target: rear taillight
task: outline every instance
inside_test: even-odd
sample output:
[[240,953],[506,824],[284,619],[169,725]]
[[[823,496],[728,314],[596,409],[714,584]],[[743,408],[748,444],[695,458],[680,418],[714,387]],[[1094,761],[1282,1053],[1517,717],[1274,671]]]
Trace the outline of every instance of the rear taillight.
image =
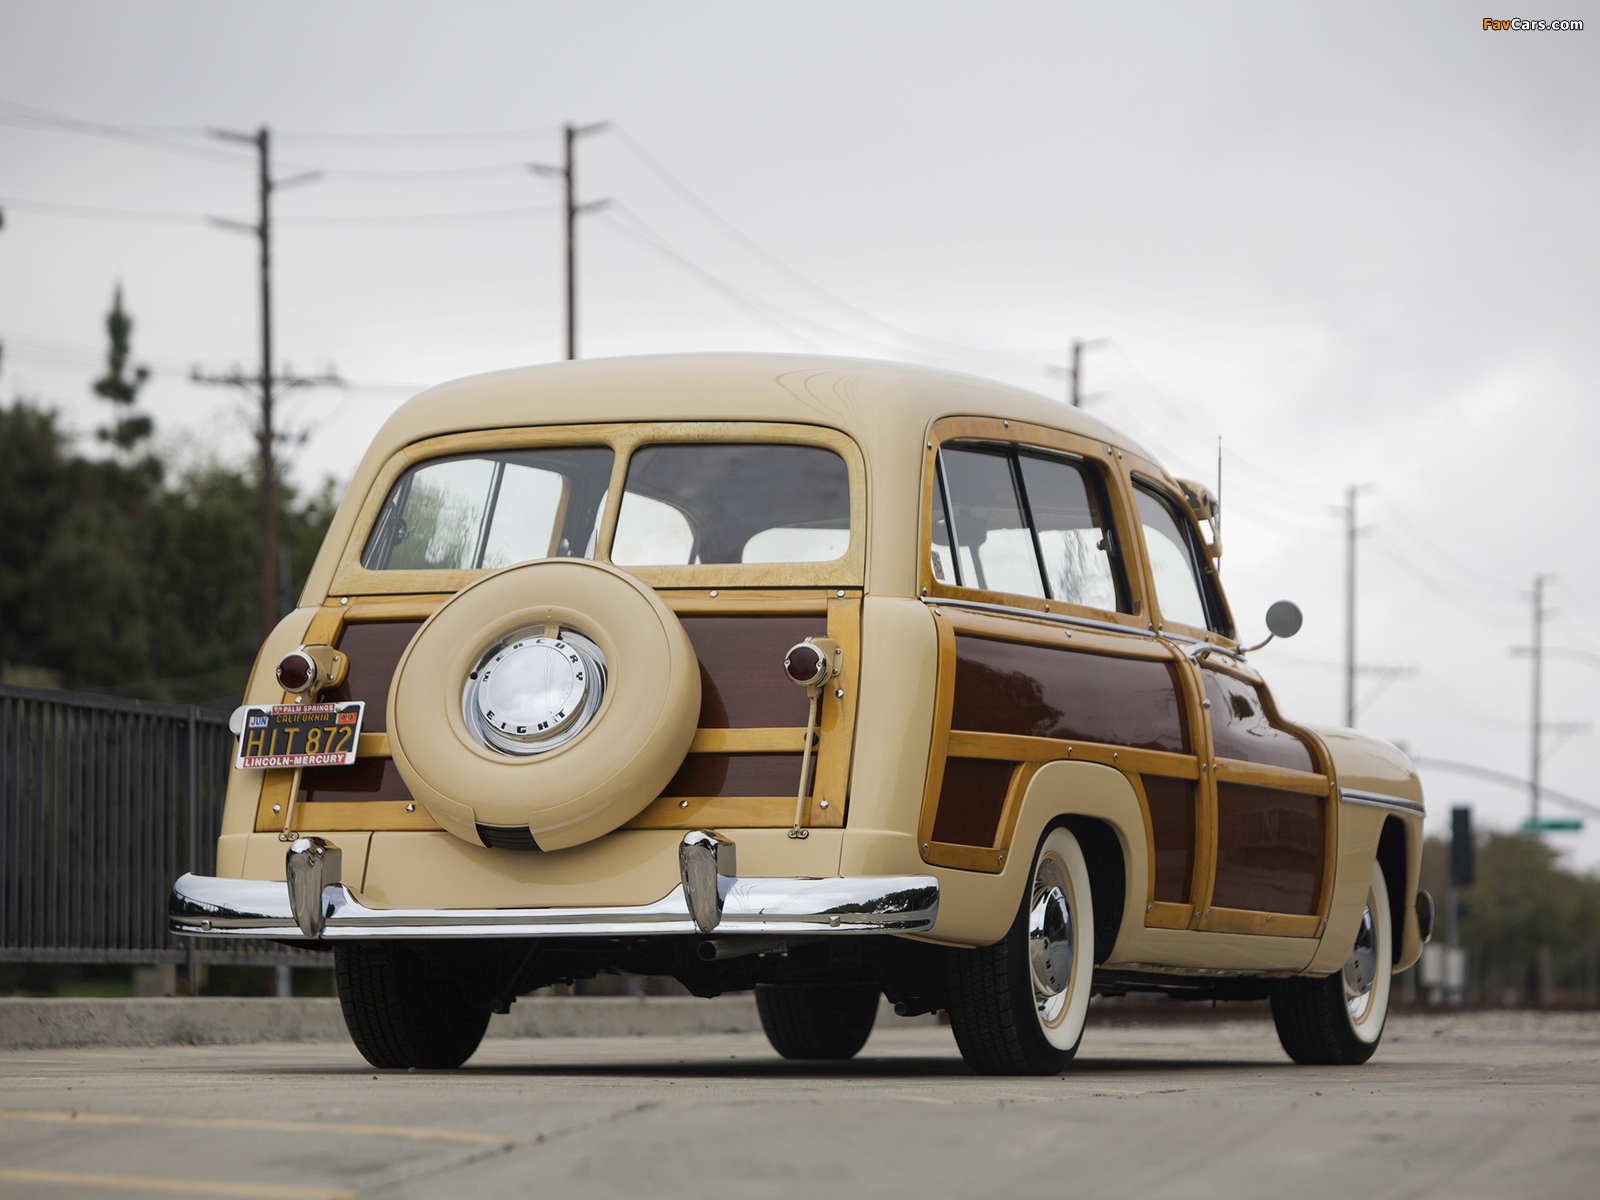
[[810,688],[818,685],[827,677],[828,665],[822,652],[814,644],[803,642],[794,646],[787,652],[784,662],[784,670],[789,679],[797,685]]
[[313,690],[318,682],[319,671],[316,662],[303,650],[297,650],[285,655],[278,664],[276,670],[276,677],[280,685],[285,691],[296,694],[305,694]]

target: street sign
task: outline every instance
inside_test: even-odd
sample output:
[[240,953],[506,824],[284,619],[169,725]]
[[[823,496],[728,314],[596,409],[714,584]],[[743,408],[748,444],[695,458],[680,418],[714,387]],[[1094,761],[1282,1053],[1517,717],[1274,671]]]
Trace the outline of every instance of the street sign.
[[1526,834],[1535,834],[1549,832],[1580,832],[1583,827],[1583,820],[1575,818],[1549,818],[1533,819],[1529,818],[1522,824],[1521,831]]

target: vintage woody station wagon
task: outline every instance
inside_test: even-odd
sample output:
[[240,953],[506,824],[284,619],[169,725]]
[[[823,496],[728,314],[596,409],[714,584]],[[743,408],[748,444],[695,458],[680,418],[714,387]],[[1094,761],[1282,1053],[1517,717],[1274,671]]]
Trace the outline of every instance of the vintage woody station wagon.
[[[981,379],[873,362],[730,354],[598,361],[513,371],[437,386],[404,405],[379,432],[336,515],[299,604],[262,647],[239,726],[215,878],[181,877],[171,899],[171,927],[188,935],[324,941],[336,951],[338,989],[355,1044],[375,1066],[457,1066],[474,1051],[493,1012],[543,984],[607,973],[671,974],[699,996],[753,987],[771,1044],[790,1058],[848,1058],[864,1044],[883,993],[903,1015],[946,1009],[963,1055],[984,1073],[1055,1073],[1077,1050],[1090,997],[1146,990],[1195,999],[1270,998],[1283,1046],[1297,1062],[1360,1063],[1382,1035],[1392,972],[1415,961],[1432,925],[1432,903],[1417,885],[1424,804],[1415,772],[1397,749],[1349,730],[1305,728],[1284,718],[1238,641],[1217,573],[1214,500],[1203,486],[1174,479],[1128,438],[1079,411]],[[1298,628],[1298,611],[1280,604],[1268,622],[1282,636]]]

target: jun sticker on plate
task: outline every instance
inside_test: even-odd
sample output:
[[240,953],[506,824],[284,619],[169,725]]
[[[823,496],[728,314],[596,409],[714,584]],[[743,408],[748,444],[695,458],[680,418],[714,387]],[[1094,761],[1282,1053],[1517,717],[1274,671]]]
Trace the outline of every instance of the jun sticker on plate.
[[238,745],[235,766],[239,768],[262,768],[349,765],[355,763],[365,701],[347,701],[336,703],[251,706],[246,708]]

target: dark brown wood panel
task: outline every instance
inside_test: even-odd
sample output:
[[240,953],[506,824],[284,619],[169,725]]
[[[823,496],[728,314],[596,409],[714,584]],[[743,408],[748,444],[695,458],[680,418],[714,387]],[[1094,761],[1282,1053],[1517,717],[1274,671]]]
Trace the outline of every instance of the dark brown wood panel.
[[[802,755],[798,753],[775,753],[771,754],[690,754],[662,792],[663,796],[706,797],[795,797],[798,790]],[[810,757],[810,773],[814,782],[817,755]]]
[[1151,818],[1154,853],[1152,868],[1154,887],[1153,900],[1185,904],[1190,898],[1195,852],[1195,781],[1149,775],[1140,775]]
[[359,758],[354,764],[344,766],[304,768],[301,775],[299,798],[301,802],[370,800],[410,802],[413,798],[392,761],[386,758]]
[[1259,786],[1220,782],[1217,786],[1218,832],[1217,863],[1212,903],[1220,907],[1290,914],[1315,914],[1320,896],[1326,823],[1325,798]]
[[1187,742],[1181,693],[1171,664],[960,635],[956,636],[957,664],[951,729],[1000,733],[1094,742],[1172,752],[1186,752]]
[[995,846],[1006,795],[1017,763],[999,760],[951,757],[946,760],[939,801],[932,833],[933,840],[951,844],[986,847]]
[[1273,722],[1265,709],[1260,692],[1255,686],[1222,672],[1204,668],[1202,672],[1209,708],[1215,756],[1314,773],[1317,768],[1308,747],[1298,736]]
[[[787,649],[807,638],[827,635],[826,616],[729,616],[684,614],[680,618],[698,657],[701,672],[702,702],[699,724],[701,728],[753,728],[805,726],[809,708],[805,691],[789,681],[782,668]],[[720,793],[695,792],[696,796]],[[782,794],[778,793],[733,793],[729,794]]]
[[421,620],[353,623],[345,625],[336,645],[349,659],[348,675],[338,689],[323,692],[319,698],[325,701],[358,700],[366,702],[361,731],[370,733],[387,732],[386,717],[387,699],[394,672],[402,655],[421,625]]

